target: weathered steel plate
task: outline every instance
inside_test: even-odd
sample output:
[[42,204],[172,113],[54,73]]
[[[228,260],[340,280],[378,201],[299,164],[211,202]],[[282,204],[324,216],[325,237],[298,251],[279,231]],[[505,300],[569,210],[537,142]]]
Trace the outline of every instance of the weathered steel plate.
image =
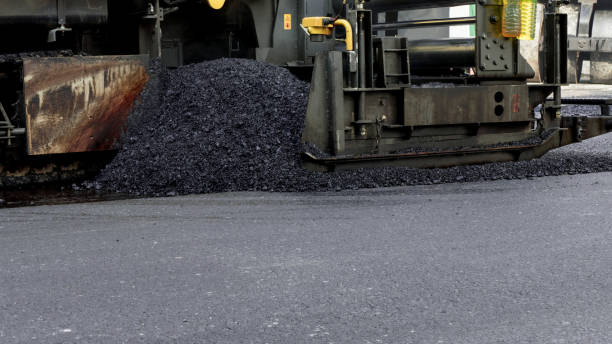
[[109,150],[114,148],[119,141],[128,116],[132,106],[148,80],[144,59],[140,56],[96,56],[90,57],[76,56],[74,57],[29,58],[23,59],[24,88],[24,98],[27,132],[27,150],[29,155],[39,155]]
[[475,123],[502,123],[528,121],[533,121],[533,114],[529,108],[529,98],[528,87],[524,85],[499,85],[497,86],[485,86],[442,88],[406,88],[404,92],[404,125],[409,126],[449,125]]

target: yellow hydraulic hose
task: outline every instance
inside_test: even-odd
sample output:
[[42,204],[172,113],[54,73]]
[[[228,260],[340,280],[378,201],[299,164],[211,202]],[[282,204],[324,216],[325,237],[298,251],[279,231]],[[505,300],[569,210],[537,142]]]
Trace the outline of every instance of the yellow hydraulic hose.
[[340,26],[344,27],[346,34],[346,38],[344,41],[346,45],[346,51],[353,51],[354,47],[353,42],[353,32],[352,27],[349,21],[344,19],[335,19],[328,17],[304,17],[301,25],[306,31],[308,35],[314,35],[331,36],[333,33],[333,26]]
[[346,37],[345,41],[346,45],[346,50],[348,51],[352,51],[353,49],[353,33],[351,25],[349,21],[344,19],[338,19],[334,21],[334,26],[343,26],[345,30],[346,34]]

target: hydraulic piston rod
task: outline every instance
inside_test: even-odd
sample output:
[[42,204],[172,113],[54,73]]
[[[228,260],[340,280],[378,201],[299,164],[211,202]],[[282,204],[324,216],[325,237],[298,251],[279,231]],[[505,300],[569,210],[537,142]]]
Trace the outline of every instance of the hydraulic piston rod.
[[471,67],[475,66],[475,40],[472,38],[462,38],[458,39],[434,39],[410,41],[409,46],[410,65],[413,70],[438,68],[459,67]]
[[372,26],[373,30],[387,30],[391,29],[412,28],[443,26],[460,25],[473,24],[477,23],[475,17],[462,17],[460,18],[430,19],[394,22],[386,23],[376,24]]
[[376,11],[393,10],[393,11],[409,9],[425,8],[446,7],[473,4],[475,1],[461,0],[388,0],[372,0],[365,3],[366,8]]

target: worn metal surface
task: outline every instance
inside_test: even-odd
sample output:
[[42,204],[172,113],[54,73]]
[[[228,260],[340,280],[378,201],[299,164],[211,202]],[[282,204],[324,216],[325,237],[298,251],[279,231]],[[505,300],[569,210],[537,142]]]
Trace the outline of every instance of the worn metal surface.
[[591,82],[596,83],[604,83],[608,84],[612,83],[612,53],[607,53],[600,52],[591,54]]
[[32,156],[14,161],[0,161],[0,189],[6,191],[20,189],[27,186],[33,187],[37,189],[43,185],[63,185],[75,183],[94,177],[102,168],[112,160],[115,155],[113,151],[88,152],[87,153],[40,156]]
[[148,78],[144,64],[139,56],[78,57],[40,58],[28,58],[23,60],[24,80],[24,98],[27,127],[27,152],[31,155],[38,155],[107,150],[112,149],[119,140],[131,107],[143,88]]
[[333,157],[318,157],[309,153],[304,153],[303,158],[307,164],[321,167],[325,170],[333,170],[337,171],[349,169],[379,167],[382,163],[386,166],[399,167],[426,168],[442,168],[454,166],[533,159],[541,156],[549,150],[558,147],[558,143],[561,138],[559,131],[540,144],[492,147],[484,148],[473,148],[437,151],[413,152],[407,153],[360,155]]
[[510,144],[491,147],[473,148],[462,148],[434,151],[428,151],[388,154],[377,154],[330,156],[321,157],[310,153],[304,153],[303,157],[306,167],[315,170],[333,170],[337,171],[348,169],[378,167],[382,165],[399,167],[404,166],[416,168],[441,168],[464,165],[511,161],[529,160],[540,157],[550,150],[607,133],[612,131],[612,116],[606,116],[590,117],[586,116],[574,116],[561,119],[561,129],[555,131],[539,143],[527,144]]
[[441,125],[471,123],[495,123],[529,121],[534,120],[533,113],[528,112],[529,102],[528,89],[526,85],[501,85],[497,86],[484,86],[441,88],[405,88],[404,93],[404,125]]
[[475,41],[473,38],[454,38],[452,39],[440,39],[414,40],[410,41],[409,51],[411,68],[417,70],[423,68],[463,67],[474,67],[476,62]]

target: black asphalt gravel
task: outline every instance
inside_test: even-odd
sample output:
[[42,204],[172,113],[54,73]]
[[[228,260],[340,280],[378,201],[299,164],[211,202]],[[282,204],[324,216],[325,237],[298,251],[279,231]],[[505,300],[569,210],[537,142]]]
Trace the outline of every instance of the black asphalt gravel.
[[[596,146],[606,146],[604,150],[592,151],[593,145],[575,145],[551,152],[542,158],[530,161],[502,163],[427,170],[404,168],[384,168],[325,173],[307,171],[301,168],[299,159],[300,141],[310,85],[293,76],[286,69],[250,60],[230,59],[218,60],[185,66],[169,71],[153,63],[152,79],[132,115],[122,149],[112,163],[106,167],[91,185],[109,191],[143,195],[167,195],[252,190],[275,191],[314,191],[368,188],[376,187],[537,177],[540,176],[612,171],[612,153],[606,148],[612,139],[608,136],[596,140]],[[565,112],[569,114],[600,111],[597,107],[568,107]]]

